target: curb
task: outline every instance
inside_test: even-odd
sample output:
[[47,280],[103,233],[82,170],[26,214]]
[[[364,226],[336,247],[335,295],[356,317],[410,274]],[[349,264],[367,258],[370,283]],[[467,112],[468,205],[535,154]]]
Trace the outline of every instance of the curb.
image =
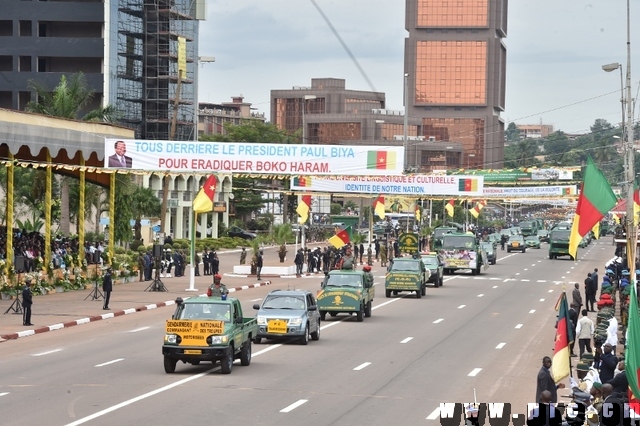
[[[176,304],[174,300],[167,301],[143,306],[135,308],[131,308],[83,318],[75,320],[37,328],[0,336],[0,343],[10,340],[15,340],[19,338],[40,334],[51,331],[62,329],[93,322],[117,317],[173,305]],[[254,284],[231,288],[228,288],[229,293],[256,288],[263,286],[270,285],[271,281],[265,281]],[[205,297],[206,293],[197,296]]]

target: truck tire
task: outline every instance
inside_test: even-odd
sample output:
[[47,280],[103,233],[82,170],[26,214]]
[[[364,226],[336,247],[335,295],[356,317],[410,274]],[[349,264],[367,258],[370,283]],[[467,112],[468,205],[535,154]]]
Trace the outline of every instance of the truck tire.
[[262,342],[262,338],[258,337],[257,337],[255,338],[254,339],[254,343],[259,344]]
[[422,296],[426,296],[426,285],[423,285],[421,291]]
[[305,328],[304,335],[301,339],[299,343],[302,345],[308,345],[309,340],[310,336],[309,329],[309,325],[307,324]]
[[230,374],[232,370],[233,366],[234,358],[234,349],[232,345],[230,345],[227,349],[225,356],[221,360],[221,373],[224,374]]
[[554,259],[554,255],[550,253],[549,255],[549,259],[553,260]]
[[320,317],[321,321],[325,321],[326,320],[326,316],[327,312],[325,311],[320,311]]
[[244,366],[249,366],[251,362],[252,354],[251,339],[248,339],[243,346],[241,350],[240,357],[241,365]]
[[360,310],[356,312],[356,314],[357,322],[362,322],[364,318],[364,305],[361,305]]
[[439,277],[438,280],[438,284],[439,282],[438,286],[441,287],[442,287],[444,282],[443,277]]
[[317,328],[316,331],[311,333],[311,339],[315,341],[317,341],[320,339],[320,335],[321,329],[320,331],[321,326],[320,319],[317,324]]
[[365,305],[365,309],[364,314],[366,318],[371,317],[372,309],[372,302],[370,301]]
[[177,359],[174,359],[168,356],[164,356],[164,367],[165,373],[170,374],[175,372],[177,361]]
[[479,268],[475,268],[477,269],[472,269],[472,275],[478,275],[479,271]]
[[390,298],[391,296],[391,290],[385,290],[385,294],[386,298]]

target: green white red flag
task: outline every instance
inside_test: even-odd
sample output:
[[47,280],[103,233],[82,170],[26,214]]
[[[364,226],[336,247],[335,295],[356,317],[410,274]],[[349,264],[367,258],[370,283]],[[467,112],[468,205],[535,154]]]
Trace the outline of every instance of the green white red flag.
[[552,361],[551,374],[556,384],[557,383],[569,376],[571,372],[570,352],[569,345],[574,339],[574,334],[569,315],[569,309],[566,294],[563,290],[560,300],[554,350]]
[[625,357],[625,372],[629,386],[629,402],[635,404],[632,407],[636,413],[640,413],[640,316],[638,309],[638,300],[636,292],[636,284],[634,279],[630,290],[630,301],[628,309],[628,324]]

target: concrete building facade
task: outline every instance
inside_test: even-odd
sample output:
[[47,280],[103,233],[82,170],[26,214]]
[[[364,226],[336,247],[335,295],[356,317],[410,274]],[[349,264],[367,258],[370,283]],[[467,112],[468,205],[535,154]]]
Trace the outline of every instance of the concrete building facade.
[[405,42],[405,75],[407,91],[407,110],[410,117],[420,117],[423,134],[428,140],[462,143],[463,149],[462,165],[469,163],[470,168],[501,168],[503,163],[504,137],[504,122],[500,115],[505,107],[506,65],[506,47],[502,41],[507,34],[507,0],[468,0],[449,2],[426,0],[406,0],[406,29],[409,35]]
[[265,114],[257,112],[251,107],[251,103],[244,102],[243,96],[232,97],[232,102],[220,103],[216,103],[200,102],[198,110],[198,135],[209,135],[226,134],[224,127],[227,124],[236,125],[240,125],[247,120],[256,120],[265,123]]

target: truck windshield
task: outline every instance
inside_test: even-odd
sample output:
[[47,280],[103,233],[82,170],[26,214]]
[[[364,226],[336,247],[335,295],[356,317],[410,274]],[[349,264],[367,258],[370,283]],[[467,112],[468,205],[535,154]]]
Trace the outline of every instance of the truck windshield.
[[187,303],[182,305],[181,309],[179,311],[176,319],[205,320],[222,320],[226,322],[230,322],[231,315],[230,314],[230,305],[226,304],[209,304],[205,303],[197,304],[189,304]]
[[263,304],[262,309],[280,309],[301,310],[305,309],[305,303],[303,299],[299,297],[289,296],[277,296],[273,295],[266,298]]
[[460,235],[456,236],[452,235],[447,235],[443,237],[442,249],[476,249],[476,241],[474,236],[470,235]]
[[329,275],[325,286],[330,287],[353,287],[355,288],[362,287],[361,276],[359,275],[336,274],[334,275]]
[[550,235],[550,239],[555,240],[560,240],[569,239],[570,237],[571,231],[569,230],[554,230],[556,231],[552,231]]
[[395,260],[390,269],[391,272],[407,271],[412,272],[420,272],[419,262],[407,261]]
[[455,232],[455,229],[453,228],[438,228],[434,230],[434,238],[441,238],[444,234]]

